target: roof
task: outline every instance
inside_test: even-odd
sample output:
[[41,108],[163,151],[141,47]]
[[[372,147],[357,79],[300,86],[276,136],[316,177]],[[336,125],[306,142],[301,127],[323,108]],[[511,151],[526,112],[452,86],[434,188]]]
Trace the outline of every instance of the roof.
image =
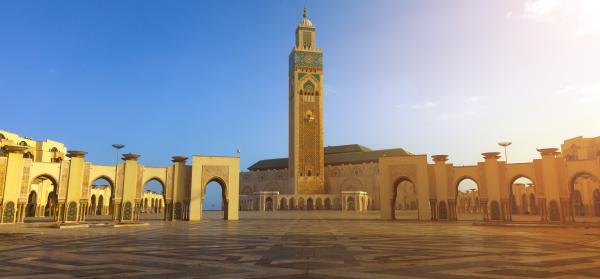
[[276,169],[280,169],[287,168],[288,166],[288,158],[278,158],[274,159],[269,159],[261,160],[257,162],[248,168],[250,170],[261,170]]
[[312,22],[308,19],[307,14],[307,9],[305,6],[304,10],[303,17],[299,23],[299,26],[302,27],[313,27],[313,26]]
[[328,146],[324,148],[324,153],[327,154],[341,153],[358,152],[363,152],[370,151],[372,150],[364,146],[357,144],[350,144],[348,145]]
[[[380,157],[389,156],[408,156],[413,154],[401,148],[376,150],[372,150],[364,146],[357,144],[349,144],[351,145],[329,146],[324,148],[325,158],[325,165],[353,164],[371,162],[377,162]],[[288,158],[277,158],[275,159],[271,159],[261,160],[252,165],[248,169],[252,171],[261,170],[271,170],[284,169],[288,167]]]

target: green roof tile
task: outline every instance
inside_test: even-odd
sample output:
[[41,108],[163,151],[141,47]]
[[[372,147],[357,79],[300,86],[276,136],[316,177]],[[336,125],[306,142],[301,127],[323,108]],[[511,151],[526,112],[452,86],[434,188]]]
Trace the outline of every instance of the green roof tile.
[[[377,162],[379,157],[390,156],[404,156],[413,155],[413,154],[401,148],[376,150],[372,150],[361,145],[355,144],[351,144],[349,145],[331,146],[325,147],[325,165],[354,164],[366,162]],[[271,159],[261,160],[252,165],[248,169],[252,171],[259,170],[280,169],[284,169],[288,167],[288,158],[277,158],[275,159]]]

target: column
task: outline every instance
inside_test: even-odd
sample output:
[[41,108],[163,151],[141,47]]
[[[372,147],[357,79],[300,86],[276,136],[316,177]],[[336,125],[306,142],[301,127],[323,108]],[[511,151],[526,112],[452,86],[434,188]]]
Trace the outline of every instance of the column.
[[432,220],[439,220],[440,217],[438,205],[443,200],[446,204],[446,218],[451,221],[451,211],[452,211],[449,200],[448,181],[448,177],[446,165],[446,161],[448,160],[448,155],[433,155],[432,158],[434,162],[433,168],[435,177],[435,193],[436,199],[434,208],[436,212],[431,212],[436,215],[432,215]]
[[[19,196],[21,191],[22,175],[24,164],[24,159],[23,154],[27,147],[21,146],[10,146],[8,145],[3,147],[8,158],[7,162],[4,185],[0,185],[0,187],[4,187],[2,202],[2,212],[0,212],[0,217],[3,223],[16,223],[19,219],[18,213],[20,213],[19,209]],[[4,220],[4,211],[13,209],[13,220]],[[8,203],[12,203],[13,205],[12,209],[6,207]]]
[[[85,163],[84,158],[87,153],[88,152],[72,150],[68,152],[67,156],[71,158],[69,162],[70,165],[69,170],[69,176],[68,185],[61,185],[61,187],[67,187],[66,192],[63,209],[62,220],[64,222],[76,222],[81,220],[82,210],[81,196],[83,184]],[[75,216],[70,216],[71,212],[69,212],[69,205],[74,202],[77,207],[74,212]]]
[[[183,156],[172,156],[173,168],[173,195],[169,210],[172,217],[170,220],[174,220],[175,206],[179,201],[182,204],[181,209],[182,210],[181,214],[182,220],[185,209],[185,202],[189,197],[186,196],[186,187],[198,187],[201,189],[207,185],[187,185],[187,175],[191,175],[191,171],[189,174],[186,166],[187,157]],[[202,203],[204,199],[203,192],[202,190],[195,192],[199,194],[199,195],[190,199],[194,201],[192,208],[196,208],[190,214],[195,217],[194,220],[202,220]],[[195,191],[190,189],[190,194]]]
[[[499,167],[498,160],[500,157],[500,152],[487,152],[482,154],[484,158],[485,178],[485,185],[487,192],[487,204],[484,210],[488,209],[488,220],[497,221],[507,220],[508,216],[506,210],[506,199],[501,196],[500,186]],[[481,195],[479,200],[482,200]]]
[[[123,194],[119,210],[119,222],[131,222],[135,220],[136,210],[137,185],[138,175],[138,160],[141,155],[130,153],[126,153],[128,154],[123,154],[124,166],[123,188],[122,193]],[[129,204],[130,208],[126,206]]]
[[434,221],[438,220],[437,213],[437,199],[435,198],[430,198],[429,201],[430,202],[431,218],[430,220]]
[[[570,197],[568,193],[561,195],[560,189],[560,183],[558,175],[559,172],[557,155],[559,155],[558,148],[542,148],[537,150],[540,154],[542,158],[535,167],[541,169],[536,171],[543,174],[538,179],[536,187],[536,190],[542,190],[543,195],[540,195],[541,203],[538,205],[543,206],[542,211],[542,221],[556,221],[565,222],[574,220],[573,214],[572,214]],[[558,214],[552,210],[552,204],[558,204]]]

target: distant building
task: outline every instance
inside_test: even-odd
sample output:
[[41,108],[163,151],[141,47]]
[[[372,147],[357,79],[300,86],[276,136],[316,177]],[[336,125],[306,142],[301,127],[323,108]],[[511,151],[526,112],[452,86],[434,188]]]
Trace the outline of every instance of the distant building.
[[584,138],[581,136],[565,140],[561,147],[562,153],[564,157],[568,160],[586,160],[595,158],[600,156],[600,137],[590,138]]
[[24,154],[24,157],[31,159],[35,162],[59,162],[65,159],[66,151],[66,147],[62,143],[51,140],[46,140],[42,141],[36,140],[26,137],[22,137],[17,134],[1,130],[0,131],[0,149],[7,145],[16,145],[28,147]]

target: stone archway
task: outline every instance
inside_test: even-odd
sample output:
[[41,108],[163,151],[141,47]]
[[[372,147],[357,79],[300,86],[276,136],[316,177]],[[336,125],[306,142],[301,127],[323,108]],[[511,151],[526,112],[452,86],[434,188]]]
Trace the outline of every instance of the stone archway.
[[201,156],[192,156],[191,184],[187,187],[192,187],[189,191],[190,195],[189,206],[189,221],[198,221],[202,219],[202,203],[204,199],[208,183],[212,182],[216,182],[221,186],[223,203],[224,220],[239,220],[239,157]]
[[429,180],[427,155],[414,155],[412,156],[386,157],[379,158],[379,180],[380,198],[379,206],[381,218],[391,220],[395,220],[395,209],[394,209],[397,190],[397,186],[404,181],[410,181],[414,186],[416,197],[416,204],[417,208],[416,217],[417,220],[430,220],[435,217],[437,201],[433,195],[429,192]]
[[28,196],[28,202],[26,208],[26,217],[36,217],[36,212],[38,204],[37,192],[32,190]]
[[450,208],[450,211],[454,210],[453,215],[455,216],[455,220],[482,220],[484,219],[482,206],[479,204],[480,190],[480,183],[475,178],[468,176],[462,176],[456,183],[456,203],[454,208]]
[[[410,179],[406,177],[400,177],[394,182],[393,191],[391,202],[391,206],[393,210],[392,213],[392,219],[394,220],[398,219],[397,209],[408,209],[408,205],[407,207],[405,203],[399,206],[398,201],[401,199],[406,199],[406,196],[401,197],[397,194],[400,192],[404,194],[405,193],[401,191],[405,191],[413,195],[416,200],[417,195],[416,194],[416,186],[414,182]],[[411,201],[404,201],[409,203]],[[418,219],[418,213],[417,216]]]
[[324,209],[327,210],[331,210],[332,208],[331,200],[330,198],[326,198],[324,204]]
[[307,204],[306,206],[307,210],[314,210],[314,202],[312,198],[308,198],[306,202]]
[[[164,220],[168,220],[167,214],[160,215],[158,211],[158,207],[157,200],[159,199],[166,200],[166,184],[160,177],[152,176],[144,181],[142,184],[142,195],[144,198],[141,207],[139,219],[142,220],[157,220],[161,219]],[[146,195],[151,195],[149,200]],[[172,216],[175,216],[174,211]]]
[[[211,210],[208,204],[209,200],[206,199],[207,195],[207,189],[211,184],[218,185],[217,189],[220,188],[220,192],[221,208],[223,212],[223,219],[227,220],[228,210],[229,210],[228,203],[228,198],[226,194],[227,192],[227,185],[223,178],[219,177],[213,177],[207,182],[202,186],[202,210]],[[273,203],[271,198],[270,204],[271,203],[270,207],[273,208]],[[219,210],[215,209],[213,204],[212,212]],[[217,194],[214,191],[213,194]],[[215,196],[211,195],[213,198]]]
[[117,208],[115,200],[122,200],[122,191],[118,197],[116,189],[113,179],[105,175],[101,175],[89,180],[91,189],[94,189],[103,194],[99,194],[96,201],[96,213],[91,215],[98,215],[88,217],[89,220],[93,220],[97,218],[102,219],[102,215],[108,215],[114,221],[119,220],[121,213],[121,209]]
[[322,200],[319,196],[316,200],[315,205],[315,209],[317,210],[321,210],[323,209],[323,205]]
[[[577,217],[586,216],[586,211],[584,201],[591,200],[593,205],[595,205],[595,199],[594,192],[586,192],[583,187],[578,187],[580,183],[586,183],[586,182],[595,184],[595,189],[600,183],[600,179],[591,172],[583,171],[575,174],[570,178],[568,188],[569,198],[565,203],[562,199],[558,202],[559,212],[558,216],[567,219],[562,221],[568,220],[574,222]],[[554,209],[549,207],[548,210],[550,221],[554,221],[550,215]],[[590,212],[589,216],[593,216],[595,212]],[[553,219],[556,219],[555,215]]]
[[94,215],[102,215],[105,209],[104,210],[105,205],[104,202],[104,197],[103,195],[99,195],[97,202],[97,206],[96,206]]
[[[534,180],[530,177],[522,174],[517,174],[509,180],[508,189],[508,209],[501,213],[506,216],[503,219],[507,221],[527,221],[531,219],[530,215],[536,215],[537,211],[534,212],[530,207],[535,206],[536,202],[535,193],[536,195],[536,189]],[[533,194],[533,199],[531,195],[531,194]]]
[[265,201],[265,210],[268,211],[273,211],[273,199],[271,197],[267,197]]
[[286,210],[288,209],[288,205],[287,201],[285,197],[283,197],[282,199],[281,197],[280,203],[279,210]]
[[58,184],[56,179],[51,174],[46,173],[35,176],[31,181],[29,185],[29,192],[27,203],[25,214],[26,213],[25,217],[42,217],[46,216],[46,212],[49,212],[48,216],[56,216],[57,200]]

